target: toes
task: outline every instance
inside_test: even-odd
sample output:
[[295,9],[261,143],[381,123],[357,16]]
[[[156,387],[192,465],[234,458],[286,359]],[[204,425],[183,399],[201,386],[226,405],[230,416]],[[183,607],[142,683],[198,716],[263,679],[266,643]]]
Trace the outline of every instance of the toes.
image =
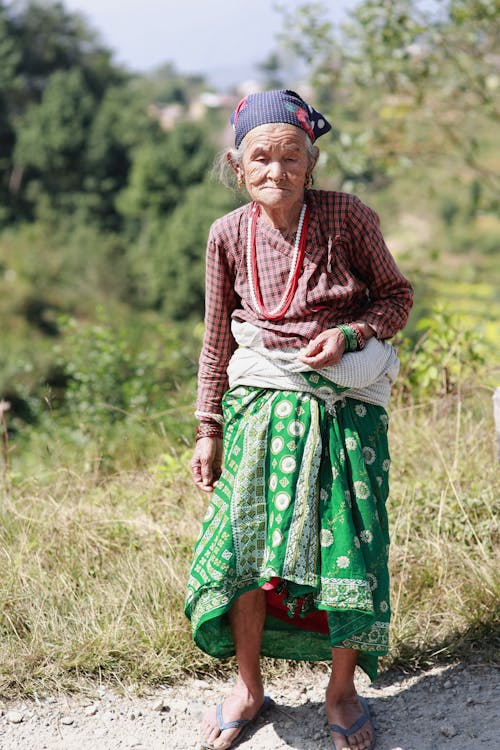
[[219,728],[208,725],[207,731],[204,731],[202,735],[205,743],[214,750],[226,750],[232,745],[233,741],[237,736],[238,732],[232,729],[228,730],[224,730],[221,732]]
[[[226,732],[228,731],[220,733],[218,738],[213,744],[214,750],[226,750],[231,747],[233,741],[237,735],[232,732]],[[222,738],[222,734],[233,734],[232,738],[224,739]]]
[[364,743],[363,747],[367,749],[369,748],[373,741],[373,732],[370,726],[370,728],[365,729],[364,734]]
[[220,734],[218,727],[214,727],[209,721],[203,722],[202,731],[202,735],[204,742],[211,746],[216,747],[215,742]]
[[[331,735],[335,746],[339,750],[353,750],[352,746],[347,744],[347,739],[345,736],[337,735],[333,734]],[[335,736],[340,737],[342,738],[340,739],[335,739]]]
[[359,734],[349,736],[349,750],[364,750],[369,747],[369,743],[366,742],[365,737]]
[[369,731],[365,730],[350,737],[350,750],[368,750],[372,742],[372,737]]
[[218,735],[217,732],[216,732],[212,730],[211,732],[204,736],[205,741],[211,746],[215,747],[215,739],[216,741]]
[[346,744],[348,739],[343,735],[341,735],[335,732],[332,732],[331,735],[335,748],[338,748],[338,750],[353,750],[351,746]]

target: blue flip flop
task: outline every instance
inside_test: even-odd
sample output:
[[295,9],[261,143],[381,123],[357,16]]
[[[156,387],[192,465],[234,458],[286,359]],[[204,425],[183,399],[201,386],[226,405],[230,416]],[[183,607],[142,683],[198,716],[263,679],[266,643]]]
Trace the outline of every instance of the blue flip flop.
[[[363,714],[347,729],[339,725],[333,724],[329,724],[329,728],[331,732],[335,732],[343,735],[347,741],[348,736],[354,733],[362,727],[367,721],[371,723],[373,728],[371,717],[368,704],[365,698],[359,695],[359,701],[363,710]],[[375,736],[372,742],[367,750],[373,750],[375,746]],[[332,740],[333,750],[337,750],[336,743]]]
[[[267,694],[260,708],[252,719],[243,719],[226,722],[223,720],[222,711],[222,703],[218,704],[216,708],[216,716],[218,727],[221,732],[228,729],[240,728],[240,731],[233,741],[228,747],[227,750],[236,746],[243,740],[246,732],[255,720],[264,712],[272,706],[273,702],[272,700]],[[212,745],[202,743],[201,746],[204,750],[214,750]]]

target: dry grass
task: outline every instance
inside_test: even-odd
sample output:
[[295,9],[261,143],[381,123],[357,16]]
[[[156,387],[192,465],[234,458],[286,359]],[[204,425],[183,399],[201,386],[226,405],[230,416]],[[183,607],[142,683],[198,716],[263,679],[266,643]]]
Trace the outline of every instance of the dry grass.
[[81,687],[88,677],[127,683],[174,679],[186,670],[208,663],[192,646],[182,608],[189,558],[198,526],[193,491],[182,473],[170,487],[162,472],[118,475],[102,483],[61,470],[50,485],[38,486],[35,479],[4,491],[0,517],[0,569],[4,572],[0,585],[0,694],[43,692]]
[[490,394],[479,392],[466,398],[451,397],[393,412],[391,433],[393,458],[390,509],[392,524],[393,648],[390,660],[423,664],[437,657],[482,657],[494,662],[500,655],[500,478]]
[[[183,598],[192,548],[204,510],[204,499],[192,488],[187,470],[188,456],[168,457],[145,471],[103,476],[93,469],[60,467],[23,480],[5,475],[0,513],[0,695],[47,693],[95,685],[96,679],[139,689],[160,681],[174,681],[184,673],[227,670],[231,665],[216,663],[194,648],[183,612]],[[498,469],[489,394],[394,410],[391,429],[393,462],[391,506],[394,623],[392,652],[385,664],[415,665],[446,657],[479,655],[492,661],[498,654],[499,548]],[[281,669],[270,661],[267,670]]]

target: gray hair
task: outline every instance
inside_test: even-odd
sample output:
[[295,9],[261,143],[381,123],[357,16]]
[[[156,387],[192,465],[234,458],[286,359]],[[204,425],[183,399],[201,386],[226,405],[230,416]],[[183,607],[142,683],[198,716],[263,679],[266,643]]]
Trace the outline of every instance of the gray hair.
[[[212,176],[219,181],[225,186],[236,191],[240,189],[237,183],[237,177],[228,159],[229,156],[233,163],[241,166],[246,146],[246,136],[238,148],[225,149],[217,154],[215,158],[212,170]],[[314,163],[317,158],[319,151],[317,147],[313,144],[308,134],[304,132],[305,145],[310,164]]]

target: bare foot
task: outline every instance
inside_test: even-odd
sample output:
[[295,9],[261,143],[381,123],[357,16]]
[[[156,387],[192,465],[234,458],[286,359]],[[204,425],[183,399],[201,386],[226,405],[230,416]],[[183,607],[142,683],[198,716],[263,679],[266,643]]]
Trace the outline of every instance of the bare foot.
[[[353,726],[364,714],[364,710],[359,701],[357,694],[353,693],[351,695],[339,698],[333,698],[327,694],[326,707],[327,719],[329,724],[334,724],[347,729]],[[331,732],[331,736],[336,750],[365,750],[371,747],[374,737],[374,730],[371,722],[368,718],[356,731],[346,736],[338,732]]]
[[[251,720],[256,716],[264,701],[264,692],[263,688],[251,693],[242,685],[237,683],[229,697],[224,700],[222,707],[222,718],[224,722],[229,722],[243,719]],[[203,720],[201,729],[203,740],[203,747],[208,747],[217,750],[224,750],[230,747],[240,732],[241,728],[226,729],[221,731],[218,725],[215,706],[208,711]]]

